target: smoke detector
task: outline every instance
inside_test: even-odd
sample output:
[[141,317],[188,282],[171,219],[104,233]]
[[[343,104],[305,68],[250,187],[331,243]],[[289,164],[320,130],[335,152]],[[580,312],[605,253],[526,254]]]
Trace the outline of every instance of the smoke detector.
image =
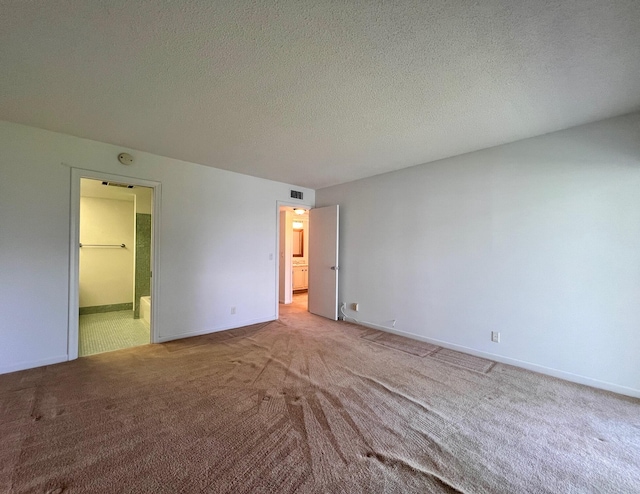
[[127,153],[120,153],[118,156],[118,161],[124,165],[129,165],[133,164],[133,156]]

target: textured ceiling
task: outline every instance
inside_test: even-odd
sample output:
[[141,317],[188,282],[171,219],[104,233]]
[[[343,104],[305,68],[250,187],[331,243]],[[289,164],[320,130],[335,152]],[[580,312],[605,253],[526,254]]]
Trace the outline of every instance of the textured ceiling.
[[338,1],[316,0],[246,1],[0,0],[0,119],[16,122],[266,178],[319,188],[512,141],[640,109],[640,0],[530,0]]

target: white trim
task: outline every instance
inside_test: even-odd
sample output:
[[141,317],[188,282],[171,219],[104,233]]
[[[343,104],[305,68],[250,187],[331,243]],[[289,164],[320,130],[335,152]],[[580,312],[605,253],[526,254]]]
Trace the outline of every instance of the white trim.
[[152,261],[151,296],[152,300],[151,309],[150,342],[155,343],[159,342],[160,326],[157,315],[160,298],[158,277],[159,259],[159,232],[161,204],[161,183],[154,181],[71,167],[70,227],[69,262],[69,286],[68,339],[67,344],[68,360],[78,359],[79,287],[79,224],[80,202],[80,182],[82,178],[123,182],[133,185],[148,187],[153,189],[152,204]]
[[69,295],[68,310],[68,336],[67,346],[68,360],[74,360],[78,358],[79,310],[79,219],[80,193],[80,177],[76,169],[71,168],[71,186],[70,209],[70,233],[69,256],[69,284],[68,291]]
[[150,290],[151,299],[150,326],[151,344],[160,342],[160,318],[158,317],[161,297],[160,292],[159,273],[160,259],[159,240],[161,213],[161,183],[154,182],[152,198],[152,231],[151,246],[152,266]]
[[302,207],[310,209],[313,209],[315,206],[309,204],[297,203],[286,201],[276,200],[276,233],[275,256],[276,261],[275,266],[275,319],[279,319],[279,269],[280,261],[279,257],[280,237],[280,207]]
[[12,365],[0,367],[0,374],[4,374],[19,371],[25,370],[48,365],[56,364],[64,362],[68,360],[67,355],[62,355],[60,356],[52,357],[45,359],[34,361],[25,361],[17,363]]
[[241,328],[246,326],[268,322],[272,322],[278,319],[277,317],[271,316],[267,318],[261,318],[244,321],[240,323],[234,323],[230,325],[220,326],[213,329],[207,329],[195,331],[162,337],[160,337],[158,342],[162,343],[175,340],[215,333],[228,330]]
[[[362,321],[358,321],[356,324],[422,341],[446,348],[511,365],[568,381],[636,398],[640,398],[640,389],[636,389],[611,383],[564,371],[536,364],[526,361],[511,358],[487,352],[480,351],[464,346],[432,338],[425,337],[393,328],[388,327]],[[345,322],[352,318],[348,317]]]

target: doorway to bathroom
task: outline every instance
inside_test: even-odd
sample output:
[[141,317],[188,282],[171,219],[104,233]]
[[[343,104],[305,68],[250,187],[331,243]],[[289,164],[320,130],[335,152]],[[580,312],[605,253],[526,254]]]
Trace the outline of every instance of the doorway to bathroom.
[[279,304],[294,304],[307,311],[308,295],[309,228],[309,208],[286,206],[279,207]]
[[151,220],[151,210],[153,189],[119,182],[82,178],[80,182],[79,251],[79,357],[146,344],[150,343]]
[[276,278],[277,294],[276,314],[279,314],[279,305],[290,305],[333,320],[338,320],[338,277],[339,209],[338,205],[310,209],[302,206],[294,206],[278,203],[278,235],[277,239],[278,267]]
[[[76,220],[72,230],[72,276],[73,281],[71,298],[75,306],[70,308],[69,339],[69,359],[148,344],[154,341],[152,309],[154,242],[154,187],[142,181],[113,176],[98,178],[81,176],[75,177],[77,186],[72,188],[77,198],[77,210],[72,213],[72,220]],[[82,171],[73,170],[78,174]]]

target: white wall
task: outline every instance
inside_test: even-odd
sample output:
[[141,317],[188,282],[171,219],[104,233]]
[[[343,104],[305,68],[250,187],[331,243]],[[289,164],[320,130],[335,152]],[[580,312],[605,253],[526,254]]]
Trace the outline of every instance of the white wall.
[[[340,252],[340,301],[360,303],[360,312],[348,314],[373,324],[389,327],[396,318],[396,329],[428,340],[585,383],[640,397],[640,190],[640,114],[635,114],[316,191],[317,205],[341,204]],[[501,331],[502,343],[490,343],[490,331]]]
[[85,307],[129,303],[133,302],[134,270],[134,254],[135,250],[134,233],[135,226],[134,217],[134,202],[128,201],[89,197],[80,197],[80,242],[84,245],[90,244],[113,245],[125,244],[126,248],[97,247],[85,246],[79,250],[79,307]]
[[286,304],[292,303],[292,213],[285,208],[280,207],[280,221],[279,226],[280,230],[279,249],[279,303]]
[[101,180],[81,179],[81,196],[88,197],[96,197],[110,199],[130,201],[136,203],[136,213],[151,214],[153,189],[148,187],[136,186],[133,188],[128,188],[103,185]]
[[136,187],[133,189],[135,196],[135,212],[138,214],[152,214],[152,201],[153,189],[146,187]]
[[[158,250],[159,272],[154,273],[159,281],[157,329],[162,340],[220,330],[276,318],[276,233],[277,201],[296,202],[290,198],[290,185],[247,176],[97,142],[0,121],[0,342],[0,373],[66,360],[67,354],[71,167],[101,171],[107,173],[162,182],[162,192]],[[116,161],[120,151],[130,152],[135,158],[134,165],[127,167]],[[314,205],[314,191],[295,186],[306,196],[300,204]],[[236,315],[230,315],[231,305],[237,307]]]

